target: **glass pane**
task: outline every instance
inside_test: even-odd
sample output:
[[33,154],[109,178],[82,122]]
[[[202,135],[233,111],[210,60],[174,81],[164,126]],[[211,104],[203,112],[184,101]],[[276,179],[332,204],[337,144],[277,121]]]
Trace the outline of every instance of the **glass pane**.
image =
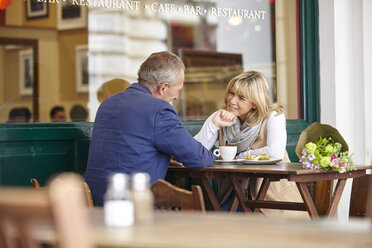
[[184,88],[179,98],[175,103],[175,107],[179,115],[181,120],[205,120],[211,114],[218,109],[224,106],[225,89],[229,80],[243,71],[241,54],[236,54],[206,51],[185,49],[179,49],[178,52],[184,62],[186,67]]
[[1,122],[14,123],[23,123],[30,122],[32,118],[31,114],[33,105],[32,100],[34,80],[34,58],[33,47],[25,45],[20,45],[16,43],[5,44],[0,45],[0,75],[2,75],[0,82],[0,88],[2,93],[0,97]]
[[[1,14],[3,22],[0,31],[0,87],[0,123],[8,121],[9,111],[14,108],[27,107],[35,120],[42,122],[63,121],[93,121],[99,104],[107,97],[124,89],[136,81],[139,65],[153,52],[164,50],[172,51],[182,58],[186,66],[186,74],[184,88],[180,98],[174,104],[182,120],[204,120],[209,114],[224,106],[224,92],[229,79],[245,70],[258,70],[265,74],[270,84],[270,95],[272,100],[284,104],[287,110],[287,117],[297,119],[298,114],[297,73],[298,50],[297,45],[297,12],[296,0],[266,0],[162,1],[79,1],[66,0],[59,4],[27,0],[14,2]],[[29,51],[38,51],[33,63],[26,64],[31,55]],[[24,45],[20,41],[31,40],[36,42],[36,47]],[[12,38],[18,40],[15,44],[11,43]],[[23,67],[18,63],[23,58]]]

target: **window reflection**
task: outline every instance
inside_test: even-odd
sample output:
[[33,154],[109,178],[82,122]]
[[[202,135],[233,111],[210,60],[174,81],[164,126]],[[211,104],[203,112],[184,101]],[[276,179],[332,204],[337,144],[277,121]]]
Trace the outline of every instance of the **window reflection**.
[[[274,101],[276,96],[274,91],[275,85],[275,30],[272,26],[275,17],[273,13],[274,3],[269,1],[218,1],[178,1],[164,2],[149,1],[145,2],[149,8],[138,11],[118,11],[114,9],[89,9],[89,69],[91,82],[97,88],[104,82],[114,77],[123,78],[131,82],[136,81],[136,73],[140,64],[150,53],[161,50],[170,50],[184,58],[186,70],[184,89],[179,100],[173,103],[182,120],[202,120],[219,108],[223,107],[224,91],[229,80],[243,70],[262,70],[270,81],[272,91],[271,95]],[[241,13],[242,18],[238,17],[216,16],[225,14],[224,10],[253,10],[252,18],[247,18]],[[92,93],[89,96],[89,106],[91,113],[95,112],[99,104],[96,94]],[[201,55],[193,58],[183,56],[185,50],[198,51]],[[239,60],[231,61],[230,55],[238,56]],[[174,11],[166,11],[167,6]],[[209,10],[205,15],[203,10]],[[184,10],[180,14],[179,9]]]
[[34,69],[33,47],[16,43],[12,44],[10,39],[7,43],[3,42],[0,46],[1,67],[0,72],[1,77],[0,84],[1,93],[0,100],[0,119],[3,124],[5,122],[10,123],[25,123],[31,121],[32,111],[32,100],[34,81],[35,80]]
[[[136,81],[139,65],[153,52],[164,50],[172,51],[182,57],[186,67],[184,88],[178,101],[174,105],[182,120],[204,120],[209,114],[223,106],[224,91],[228,81],[243,70],[257,70],[263,72],[269,81],[272,101],[279,101],[286,106],[289,118],[297,118],[297,63],[296,36],[296,0],[234,0],[194,1],[190,0],[166,1],[134,1],[136,5],[120,9],[112,7],[82,6],[74,5],[72,1],[67,1],[63,4],[51,3],[42,6],[46,13],[27,18],[23,10],[27,1],[14,1],[6,10],[6,18],[0,30],[0,40],[19,39],[31,39],[37,41],[38,46],[36,70],[38,75],[34,75],[34,56],[32,47],[1,42],[0,49],[0,93],[0,123],[10,122],[9,115],[13,108],[27,108],[36,121],[45,122],[53,122],[49,114],[55,106],[64,107],[65,121],[93,121],[101,100],[103,83],[116,79],[131,83]],[[104,90],[113,94],[118,91],[116,85],[114,90]]]
[[242,63],[242,54],[235,54],[188,49],[179,49],[178,53],[183,60],[186,68],[184,88],[178,101],[176,102],[175,107],[182,121],[183,120],[204,120],[211,114],[218,109],[223,107],[224,103],[225,88],[230,79],[242,72],[243,68]]

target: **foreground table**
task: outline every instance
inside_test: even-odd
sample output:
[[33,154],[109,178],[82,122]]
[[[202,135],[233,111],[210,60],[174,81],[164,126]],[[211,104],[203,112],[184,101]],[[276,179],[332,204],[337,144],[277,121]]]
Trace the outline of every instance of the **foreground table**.
[[[272,165],[256,165],[234,164],[216,164],[212,167],[208,167],[196,169],[191,169],[178,166],[170,166],[167,173],[178,178],[190,177],[199,178],[205,190],[207,199],[210,203],[213,209],[217,211],[222,211],[216,197],[207,179],[210,178],[229,178],[233,187],[235,193],[240,204],[245,212],[258,212],[260,208],[283,209],[288,210],[307,211],[312,218],[319,218],[318,212],[306,185],[307,182],[333,180],[337,180],[337,182],[327,214],[329,218],[334,216],[345,185],[348,178],[354,178],[366,175],[366,171],[372,168],[372,165],[366,166],[357,166],[357,170],[345,173],[340,173],[330,170],[307,170],[303,169],[300,163],[280,163]],[[263,201],[271,182],[280,180],[285,179],[295,182],[304,202],[304,203]],[[245,196],[241,181],[251,177],[264,178],[256,200],[248,200]]]
[[[137,225],[123,228],[112,228],[104,226],[103,217],[103,212],[101,208],[90,209],[92,224],[91,239],[95,247],[131,247],[154,248],[179,248],[208,247],[212,248],[241,247],[284,247],[288,248],[309,247],[325,248],[332,247],[372,247],[371,222],[351,220],[349,224],[341,225],[337,222],[328,220],[306,221],[302,222],[296,221],[287,221],[280,219],[267,219],[261,216],[246,214],[232,214],[213,212],[202,213],[198,212],[156,213],[154,222],[150,224]],[[53,243],[53,230],[46,224],[34,225],[34,231],[42,242]]]

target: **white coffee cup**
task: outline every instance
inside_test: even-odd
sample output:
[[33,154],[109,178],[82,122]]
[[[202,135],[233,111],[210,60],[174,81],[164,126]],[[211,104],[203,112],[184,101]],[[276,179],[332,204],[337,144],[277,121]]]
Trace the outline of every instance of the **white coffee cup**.
[[219,149],[215,149],[213,153],[214,155],[218,157],[221,156],[222,159],[225,160],[232,160],[234,159],[237,152],[237,146],[220,146]]

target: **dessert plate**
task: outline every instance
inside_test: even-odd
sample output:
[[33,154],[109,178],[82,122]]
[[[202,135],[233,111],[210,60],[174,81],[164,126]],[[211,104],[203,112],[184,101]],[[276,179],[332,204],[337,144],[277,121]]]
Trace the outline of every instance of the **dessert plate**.
[[281,161],[283,159],[275,159],[271,158],[268,160],[246,160],[240,161],[244,164],[257,164],[255,165],[260,164],[275,164]]

